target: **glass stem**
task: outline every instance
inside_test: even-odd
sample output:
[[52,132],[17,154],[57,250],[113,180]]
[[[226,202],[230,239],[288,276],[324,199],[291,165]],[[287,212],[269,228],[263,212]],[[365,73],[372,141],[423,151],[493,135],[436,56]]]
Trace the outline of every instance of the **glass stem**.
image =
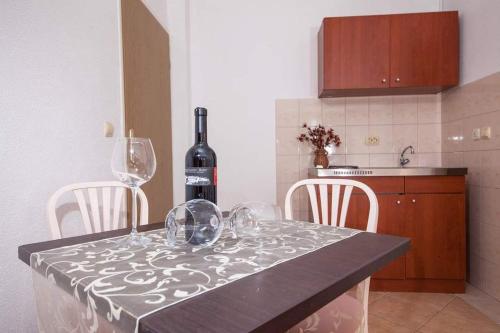
[[133,237],[137,235],[137,199],[138,189],[136,186],[132,186],[134,187],[131,187],[132,197],[132,221],[131,219],[132,225],[131,236]]

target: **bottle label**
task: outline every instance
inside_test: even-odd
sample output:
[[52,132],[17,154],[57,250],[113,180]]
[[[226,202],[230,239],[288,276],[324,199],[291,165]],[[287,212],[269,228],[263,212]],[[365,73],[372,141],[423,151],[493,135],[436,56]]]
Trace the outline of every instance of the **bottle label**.
[[191,167],[185,169],[185,184],[189,186],[208,186],[217,185],[217,171],[216,167]]

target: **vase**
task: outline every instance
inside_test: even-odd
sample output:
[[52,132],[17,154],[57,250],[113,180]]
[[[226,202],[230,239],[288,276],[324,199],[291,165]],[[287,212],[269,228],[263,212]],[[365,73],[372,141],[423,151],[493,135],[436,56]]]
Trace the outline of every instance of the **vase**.
[[324,149],[317,149],[316,151],[315,149],[314,167],[316,167],[319,165],[323,167],[324,168],[328,168],[329,164],[328,156],[328,152]]

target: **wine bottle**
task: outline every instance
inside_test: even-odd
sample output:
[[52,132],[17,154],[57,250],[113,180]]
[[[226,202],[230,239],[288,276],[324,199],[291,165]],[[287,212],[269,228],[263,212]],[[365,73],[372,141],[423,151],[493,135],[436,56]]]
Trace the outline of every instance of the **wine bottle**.
[[194,199],[205,199],[217,204],[217,167],[216,154],[213,149],[209,147],[207,140],[207,108],[197,107],[194,112],[195,114],[195,144],[187,151],[185,161],[185,197],[186,201]]
[[[195,114],[195,144],[187,151],[185,161],[185,196],[186,202],[195,199],[205,199],[217,205],[217,168],[216,155],[213,149],[209,147],[207,140],[207,108],[197,107],[194,112]],[[186,212],[186,224],[185,237],[187,241],[194,245],[202,244],[208,235],[204,234],[210,232],[211,228],[201,228],[198,230],[194,230],[194,225],[193,216],[188,212]],[[199,221],[199,223],[209,223],[209,221]]]

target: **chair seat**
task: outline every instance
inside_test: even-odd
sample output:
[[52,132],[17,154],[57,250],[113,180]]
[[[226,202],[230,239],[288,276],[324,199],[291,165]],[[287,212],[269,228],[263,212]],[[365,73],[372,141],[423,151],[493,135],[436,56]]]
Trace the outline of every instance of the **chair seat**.
[[364,315],[363,304],[355,298],[347,294],[343,294],[293,327],[286,332],[292,333],[304,333],[308,332],[327,333],[348,333],[361,332],[363,327],[363,317]]

